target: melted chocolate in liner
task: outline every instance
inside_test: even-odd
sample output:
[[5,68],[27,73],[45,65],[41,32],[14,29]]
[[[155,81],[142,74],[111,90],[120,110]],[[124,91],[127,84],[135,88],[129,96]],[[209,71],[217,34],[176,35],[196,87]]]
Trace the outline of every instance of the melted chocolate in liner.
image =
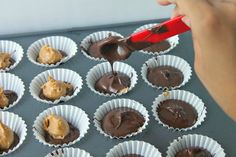
[[67,144],[77,139],[80,135],[80,133],[78,129],[71,124],[69,123],[68,122],[70,130],[68,135],[63,139],[54,139],[50,134],[49,135],[47,131],[45,131],[45,141],[51,144],[57,144],[55,145],[59,144],[61,145],[63,144]]
[[126,155],[121,156],[123,157],[143,157],[143,156],[135,154],[128,154]]
[[106,94],[106,93],[110,94],[114,93],[116,94],[120,92],[125,89],[130,87],[131,81],[129,77],[127,75],[120,73],[112,72],[114,73],[108,73],[102,76],[95,84],[95,89],[100,92]]
[[118,40],[122,38],[118,36],[113,36],[110,34],[109,33],[109,37],[106,38],[99,41],[93,42],[91,40],[91,44],[89,48],[88,49],[87,51],[86,49],[82,47],[82,49],[86,52],[91,56],[95,57],[96,58],[103,58],[103,55],[101,53],[101,49],[104,45],[105,44],[111,40],[119,41]]
[[147,73],[147,77],[148,81],[152,83],[153,85],[163,87],[173,87],[178,86],[183,82],[184,76],[182,72],[178,69],[170,66],[157,66],[159,67],[152,68],[148,68]]
[[[109,39],[105,42],[100,45],[101,48],[100,49],[102,56],[110,62],[113,63],[114,61],[123,60],[127,59],[131,54],[133,51],[138,50],[144,49],[154,45],[156,44],[155,43],[149,42],[133,42],[130,36],[127,38],[121,39],[111,38]],[[153,34],[159,34],[164,33],[168,31],[166,27],[165,26],[161,26],[159,27],[154,27],[150,29],[150,34],[145,37],[146,39],[150,37]],[[118,47],[120,48],[118,51]],[[155,47],[157,46],[153,46]],[[121,49],[123,50],[120,50]]]
[[112,136],[118,137],[122,137],[132,133],[135,132],[137,132],[140,127],[142,127],[145,121],[144,117],[138,112],[136,110],[128,108],[117,108],[108,112],[104,117],[101,122],[102,124],[102,129],[108,134]]
[[[57,99],[50,99],[46,97],[43,93],[43,91],[41,88],[39,95],[40,98],[44,100],[50,101],[54,101]],[[74,91],[74,88],[70,89],[67,89],[66,94],[66,96],[70,96],[73,95]],[[66,81],[65,83],[67,83]]]
[[189,148],[182,150],[178,152],[175,156],[176,157],[213,157],[207,150],[200,148]]
[[62,149],[58,150],[54,150],[56,151],[50,153],[52,157],[53,156],[59,157],[63,155],[64,155],[64,150]]
[[156,44],[154,44],[151,46],[143,49],[144,51],[153,52],[159,52],[164,51],[170,48],[171,46],[169,42],[170,41],[165,40],[167,41],[162,41]]
[[157,107],[157,112],[161,121],[169,126],[176,128],[185,128],[193,126],[196,122],[198,117],[198,114],[196,110],[189,104],[183,101],[179,100],[169,99],[170,100],[166,100],[160,103],[159,107]]
[[14,149],[12,148],[16,147],[20,140],[17,134],[14,132],[14,140],[12,144],[9,149],[5,150],[0,150],[0,154],[1,154],[5,152],[7,153],[8,151]]
[[16,92],[9,90],[4,90],[4,95],[6,96],[9,101],[8,105],[7,106],[7,107],[12,104],[17,100],[18,96],[16,93]]
[[[133,43],[130,38],[124,39],[122,39],[118,37],[111,36],[101,41],[100,42],[93,46],[92,44],[91,48],[91,52],[93,50],[97,54],[102,55],[102,57],[109,61],[110,64],[112,68],[112,74],[106,75],[105,75],[97,81],[95,85],[95,89],[101,92],[106,93],[116,93],[125,88],[129,86],[126,85],[130,84],[130,81],[124,81],[129,79],[120,76],[114,72],[113,67],[113,63],[116,61],[127,59],[131,54],[131,52],[145,48],[150,46],[154,43],[146,42]],[[164,29],[166,28],[159,27],[157,28],[153,28],[151,29],[151,33],[163,33],[168,30]]]
[[[9,60],[10,62],[10,66],[9,64],[8,68],[15,64],[16,61],[12,58],[10,58]],[[0,68],[1,69],[7,69],[5,68]]]
[[63,57],[63,58],[68,56],[64,51],[60,50],[58,50],[61,54]]

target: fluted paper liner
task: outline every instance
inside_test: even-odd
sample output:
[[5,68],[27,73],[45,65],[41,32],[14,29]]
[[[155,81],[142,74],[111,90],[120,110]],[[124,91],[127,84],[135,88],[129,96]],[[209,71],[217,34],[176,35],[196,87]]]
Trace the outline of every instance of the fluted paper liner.
[[[179,39],[178,35],[174,35],[176,36],[171,37],[167,39],[166,39],[170,44],[170,48],[167,49],[163,51],[156,52],[152,52],[141,50],[138,51],[149,55],[157,55],[164,54],[169,52],[176,47],[179,43]],[[145,29],[149,29],[156,25],[158,25],[158,23],[154,23],[152,24],[147,24],[138,28],[133,32],[135,33],[141,31]]]
[[[94,122],[95,126],[99,132],[105,136],[110,138],[113,139],[123,139],[129,137],[134,136],[140,133],[145,129],[148,124],[149,118],[148,112],[144,106],[138,102],[133,100],[127,99],[114,99],[112,100],[107,102],[101,105],[96,111],[94,115]],[[101,122],[105,115],[110,111],[117,108],[124,108],[122,107],[133,109],[137,111],[139,113],[144,117],[145,121],[142,127],[139,128],[137,132],[134,132],[125,136],[119,137],[112,136],[104,132],[101,125],[102,125]]]
[[[72,70],[59,68],[60,69],[52,69],[41,73],[34,78],[30,84],[30,85],[29,89],[32,96],[37,100],[44,103],[53,104],[58,104],[58,103],[67,101],[71,99],[77,95],[80,91],[82,87],[83,84],[81,76],[77,73],[73,71]],[[46,83],[48,80],[48,76],[52,76],[54,79],[69,83],[72,85],[73,85],[74,91],[73,95],[60,97],[60,99],[57,99],[53,101],[48,101],[40,98],[39,96],[42,85]]]
[[[58,105],[60,106],[56,106],[49,108],[41,113],[39,115],[34,122],[33,126],[33,130],[35,138],[41,143],[48,146],[53,147],[63,147],[72,145],[79,141],[84,137],[88,130],[90,124],[88,116],[83,110],[77,107],[70,105]],[[67,144],[66,143],[62,145],[58,144],[58,145],[47,143],[44,136],[45,134],[45,132],[43,128],[43,122],[45,117],[52,114],[57,115],[63,117],[66,121],[70,123],[79,130],[80,134],[78,138],[75,140]]]
[[[27,51],[27,56],[30,61],[35,64],[40,66],[47,67],[56,67],[63,63],[64,63],[70,59],[76,54],[77,50],[77,46],[75,42],[71,39],[66,37],[60,36],[49,36],[51,37],[46,37],[36,41],[32,44],[30,46]],[[40,50],[44,45],[48,45],[54,49],[63,51],[63,52],[68,55],[66,56],[60,61],[54,64],[44,64],[37,62],[37,58],[40,51]]]
[[60,148],[46,155],[45,157],[92,157],[89,153],[83,150],[82,149],[69,147],[70,148]]
[[95,87],[96,81],[98,81],[101,77],[107,73],[113,72],[112,71],[111,66],[109,62],[103,62],[105,63],[101,63],[95,66],[91,69],[89,71],[87,74],[86,78],[86,82],[88,86],[93,92],[102,96],[111,96],[109,97],[115,96],[119,96],[127,93],[132,90],[135,86],[138,80],[136,71],[130,65],[120,62],[115,62],[113,65],[114,71],[120,73],[125,74],[130,77],[131,82],[130,87],[129,87],[127,92],[125,93],[121,93],[121,92],[116,94],[114,93],[111,94],[107,93],[102,93],[96,90]]
[[3,72],[8,71],[15,68],[15,67],[19,64],[23,57],[23,53],[24,54],[22,46],[15,42],[6,40],[0,40],[0,54],[1,52],[10,53],[11,55],[11,59],[12,57],[15,61],[15,63],[9,67],[8,67],[4,69],[0,69],[0,72]]
[[183,73],[184,79],[183,77],[183,81],[180,85],[173,87],[169,87],[169,89],[176,89],[181,87],[185,85],[190,79],[192,75],[192,71],[191,67],[188,62],[181,58],[173,55],[161,55],[163,56],[159,56],[151,58],[144,63],[141,69],[141,75],[143,80],[150,86],[154,88],[160,89],[161,90],[166,88],[167,87],[162,87],[153,85],[147,78],[148,70],[148,68],[154,68],[160,66],[170,66],[179,70]]
[[13,152],[20,147],[23,143],[27,135],[27,127],[25,122],[22,118],[17,115],[16,114],[4,111],[0,111],[0,121],[7,126],[14,132],[16,133],[19,138],[19,143],[12,149],[11,149],[7,152],[3,152],[0,156],[3,156],[9,154]]
[[201,135],[195,134],[188,134],[190,135],[185,135],[173,141],[168,148],[167,153],[167,157],[175,157],[176,153],[177,153],[182,150],[193,147],[201,148],[207,150],[212,156],[217,157],[225,157],[224,149],[222,148],[220,144],[213,139],[209,137]]
[[17,95],[18,96],[16,101],[11,104],[7,107],[5,107],[2,109],[0,109],[1,110],[6,110],[14,106],[20,101],[24,94],[25,88],[25,86],[22,80],[17,76],[13,74],[7,73],[0,73],[0,87],[2,87],[4,91],[5,90],[9,90],[14,91]]
[[[204,120],[206,116],[207,111],[205,106],[202,100],[194,94],[187,91],[181,90],[171,90],[173,91],[168,91],[168,93],[166,94],[161,94],[157,97],[153,103],[152,107],[152,111],[155,118],[158,122],[158,123],[171,130],[178,131],[186,131],[191,130],[198,127]],[[162,102],[169,99],[180,100],[181,100],[188,103],[197,111],[198,117],[196,122],[193,126],[186,128],[176,128],[169,126],[161,121],[159,118],[157,111],[156,111],[161,102]]]
[[128,141],[121,143],[115,146],[111,149],[110,150],[106,155],[106,157],[121,157],[125,155],[135,154],[138,155],[145,157],[160,157],[162,156],[158,149],[154,146],[150,144],[143,141]]
[[80,45],[82,54],[83,54],[88,58],[92,60],[99,61],[105,61],[105,59],[103,58],[96,58],[90,55],[85,51],[89,51],[88,50],[91,45],[91,42],[93,42],[93,43],[107,38],[111,34],[113,36],[118,36],[123,38],[124,37],[120,34],[116,32],[110,31],[98,31],[100,32],[96,32],[91,34],[87,36],[82,40]]

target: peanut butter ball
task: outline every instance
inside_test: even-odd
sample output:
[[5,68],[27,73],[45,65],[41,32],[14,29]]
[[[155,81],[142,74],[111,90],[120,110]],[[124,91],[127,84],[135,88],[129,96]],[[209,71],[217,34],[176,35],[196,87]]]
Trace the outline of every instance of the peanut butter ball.
[[8,53],[0,52],[0,69],[4,69],[10,66],[11,65],[10,58],[11,60],[11,55]]
[[67,90],[74,88],[69,84],[62,81],[58,81],[53,78],[54,77],[49,76],[48,79],[48,81],[41,87],[42,89],[43,95],[49,99],[54,100],[58,99],[63,96],[66,96],[67,92]]
[[69,125],[66,120],[65,121],[62,117],[55,115],[48,115],[44,120],[43,126],[44,126],[45,131],[47,131],[49,135],[53,137],[55,139],[63,139],[68,135],[70,130]]
[[57,50],[51,47],[48,46],[50,45],[44,45],[40,50],[37,60],[39,63],[46,64],[54,64],[60,61],[63,57],[63,55]]
[[0,121],[0,150],[6,150],[10,148],[14,141],[14,134],[12,130],[8,127],[5,125]]
[[4,93],[3,87],[2,89],[0,86],[0,108],[4,108],[4,107],[9,105],[9,101],[5,94]]

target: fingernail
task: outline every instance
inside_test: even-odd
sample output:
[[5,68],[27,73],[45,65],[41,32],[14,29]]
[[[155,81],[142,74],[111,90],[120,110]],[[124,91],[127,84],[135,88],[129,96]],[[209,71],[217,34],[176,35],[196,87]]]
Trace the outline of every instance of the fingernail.
[[191,22],[189,18],[185,16],[182,18],[182,20],[187,26],[191,27]]

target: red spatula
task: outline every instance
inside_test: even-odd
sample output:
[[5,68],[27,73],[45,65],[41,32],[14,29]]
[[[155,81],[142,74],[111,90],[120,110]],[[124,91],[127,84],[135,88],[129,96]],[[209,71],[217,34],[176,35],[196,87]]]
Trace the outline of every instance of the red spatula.
[[190,30],[190,29],[182,20],[183,16],[179,16],[172,19],[168,20],[164,22],[159,25],[152,27],[154,28],[144,30],[130,35],[130,38],[131,42],[135,43],[140,42],[146,42],[157,43],[175,35],[183,33]]
[[114,61],[127,59],[131,54],[133,52],[137,50],[141,50],[142,49],[150,46],[166,39],[175,35],[183,33],[190,30],[190,28],[185,24],[184,24],[182,20],[183,16],[179,16],[172,19],[166,21],[149,29],[146,29],[142,31],[132,34],[126,38],[117,40],[117,39],[112,38],[109,40],[103,43],[103,46],[101,46],[101,53],[105,59]]

